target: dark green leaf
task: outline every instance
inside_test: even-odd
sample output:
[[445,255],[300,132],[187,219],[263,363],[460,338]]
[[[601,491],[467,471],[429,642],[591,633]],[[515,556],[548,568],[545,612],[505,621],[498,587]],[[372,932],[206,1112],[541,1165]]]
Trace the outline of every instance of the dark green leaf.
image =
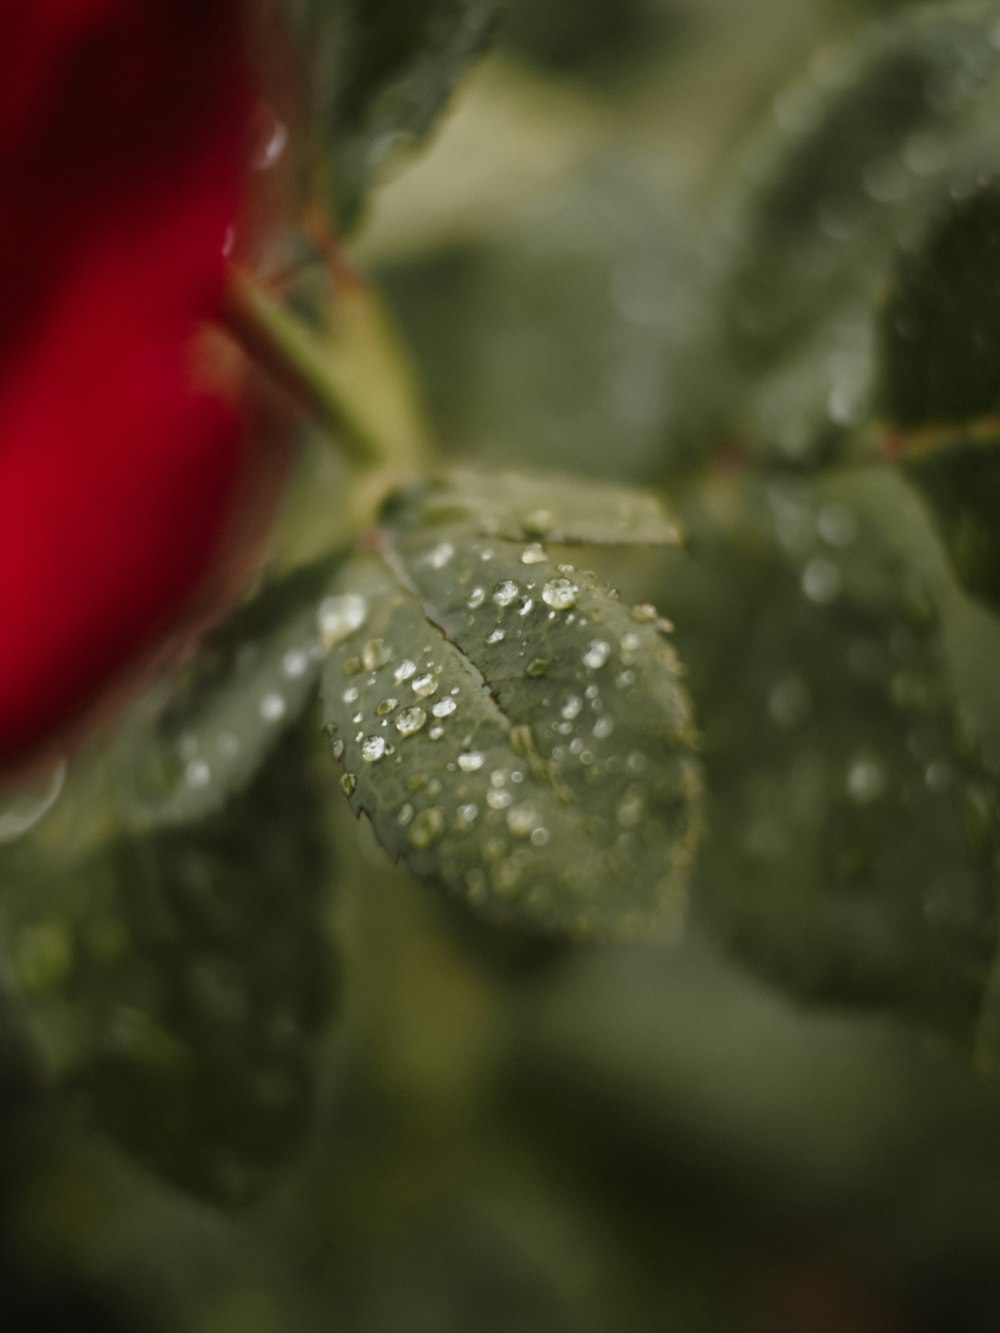
[[361,555],[343,570],[340,583],[348,622],[357,625],[329,655],[323,687],[326,720],[353,808],[368,815],[385,850],[491,919],[549,933],[580,935],[628,934],[676,926],[697,829],[700,782],[689,710],[673,652],[664,642],[652,607],[627,608],[591,574],[555,563],[538,543],[515,544],[455,526],[384,533],[385,554]]
[[403,0],[291,0],[312,72],[315,122],[322,141],[316,149],[330,159],[339,223],[347,231],[357,223],[364,196],[399,150],[420,144],[431,132],[470,63],[483,53],[492,40],[502,0],[427,0],[419,5]]
[[996,522],[1000,513],[1000,423],[983,423],[983,434],[963,436],[960,431],[951,438],[938,439],[926,451],[918,449],[902,460],[904,471],[922,495],[936,523],[953,566],[964,586],[995,609],[1000,609],[1000,538]]
[[77,867],[26,861],[4,884],[5,921],[14,973],[52,1080],[82,1097],[89,1119],[151,1169],[196,1192],[234,1203],[258,1193],[278,1164],[293,1151],[308,1121],[314,1086],[316,1036],[327,1011],[330,967],[323,938],[321,893],[329,872],[328,855],[317,829],[318,800],[305,772],[308,753],[300,734],[286,734],[267,764],[222,813],[199,823],[120,841]]
[[515,472],[495,472],[459,468],[416,485],[392,498],[389,520],[399,533],[462,525],[474,536],[503,538],[508,541],[545,541],[561,545],[679,545],[682,533],[658,497],[649,492],[598,481]]
[[992,182],[955,201],[936,222],[917,251],[900,254],[892,292],[881,319],[881,409],[893,429],[906,431],[927,427],[949,430],[1000,409],[1000,189]]
[[223,808],[231,795],[244,791],[289,728],[293,726],[315,696],[322,657],[322,598],[332,579],[337,559],[301,568],[268,583],[213,634],[190,667],[175,678],[165,680],[124,718],[115,748],[121,808],[135,830],[183,824]]
[[745,489],[726,496],[722,529],[700,528],[693,538],[695,554],[671,577],[667,589],[705,741],[709,830],[698,866],[698,900],[715,930],[755,966],[799,995],[897,1009],[970,1039],[994,948],[997,887],[995,836],[996,784],[960,734],[938,627],[926,591],[880,530],[851,504],[798,487],[772,485],[765,490]]
[[773,126],[733,188],[719,227],[717,322],[706,346],[694,348],[679,364],[678,387],[684,395],[695,364],[712,366],[713,396],[702,395],[700,431],[721,434],[736,427],[763,455],[804,463],[822,457],[871,415],[875,373],[875,319],[879,294],[890,275],[895,252],[915,245],[944,200],[973,186],[984,170],[994,172],[1000,145],[1000,45],[996,39],[997,10],[991,3],[923,7],[876,26],[842,60],[824,53],[803,81],[776,100]]

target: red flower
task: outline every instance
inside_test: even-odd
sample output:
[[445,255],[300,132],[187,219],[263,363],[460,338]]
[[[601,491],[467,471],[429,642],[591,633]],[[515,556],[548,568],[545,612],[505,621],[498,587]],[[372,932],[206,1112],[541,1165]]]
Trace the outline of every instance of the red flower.
[[198,366],[198,331],[220,311],[224,280],[223,242],[240,209],[250,107],[237,0],[0,0],[0,762],[22,755],[81,711],[111,674],[148,647],[184,604],[216,555],[240,473],[243,431],[239,410]]

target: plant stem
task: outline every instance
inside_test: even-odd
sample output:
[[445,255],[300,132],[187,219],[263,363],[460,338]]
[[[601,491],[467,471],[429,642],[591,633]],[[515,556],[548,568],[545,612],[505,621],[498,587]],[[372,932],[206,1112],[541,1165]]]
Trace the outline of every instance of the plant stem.
[[324,330],[315,331],[259,288],[244,272],[230,268],[226,314],[226,327],[248,356],[328,430],[361,474],[355,485],[359,521],[372,512],[389,489],[426,471],[432,453],[416,383],[396,331],[374,288],[351,271],[332,271],[336,296]]

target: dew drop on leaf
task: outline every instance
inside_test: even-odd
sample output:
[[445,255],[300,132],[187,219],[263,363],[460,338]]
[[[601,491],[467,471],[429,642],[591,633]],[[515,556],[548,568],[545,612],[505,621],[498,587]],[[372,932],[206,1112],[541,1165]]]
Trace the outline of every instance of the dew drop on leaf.
[[427,715],[424,709],[418,706],[412,706],[403,709],[395,720],[395,726],[398,732],[404,737],[412,735],[419,731],[426,723]]
[[327,597],[321,602],[317,613],[318,627],[325,646],[329,648],[338,644],[362,627],[367,617],[367,604],[365,599],[358,594],[348,593]]

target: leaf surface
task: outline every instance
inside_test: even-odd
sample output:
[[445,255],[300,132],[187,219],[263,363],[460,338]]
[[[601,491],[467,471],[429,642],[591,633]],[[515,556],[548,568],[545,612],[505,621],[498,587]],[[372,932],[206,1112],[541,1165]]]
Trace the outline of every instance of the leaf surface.
[[312,67],[314,116],[322,137],[317,149],[330,163],[340,227],[350,231],[358,222],[365,194],[400,149],[417,146],[429,136],[466,69],[490,44],[500,11],[500,0],[431,0],[417,5],[405,0],[292,0],[291,9]]
[[123,720],[115,752],[120,805],[135,830],[180,825],[223,808],[231,795],[245,790],[290,727],[294,725],[315,696],[323,653],[324,591],[329,589],[337,559],[303,567],[268,583],[213,634],[189,669],[164,682]]
[[368,815],[385,850],[492,920],[554,935],[629,935],[677,926],[697,830],[700,780],[690,711],[674,653],[664,641],[652,607],[628,608],[591,574],[554,562],[539,544],[480,537],[461,525],[386,531],[384,551],[355,558],[341,573],[342,595],[365,605],[365,623],[331,650],[323,680],[324,711],[333,747],[344,768],[343,784],[354,809]]
[[[960,726],[938,623],[924,584],[861,506],[804,485],[738,487],[727,493],[714,514],[715,533],[698,523],[696,555],[668,581],[663,596],[670,599],[704,737],[709,829],[698,865],[696,900],[715,931],[755,967],[799,996],[899,1011],[968,1039],[973,1031],[994,949],[996,902],[996,783]],[[890,496],[881,518],[888,523],[894,511]]]

